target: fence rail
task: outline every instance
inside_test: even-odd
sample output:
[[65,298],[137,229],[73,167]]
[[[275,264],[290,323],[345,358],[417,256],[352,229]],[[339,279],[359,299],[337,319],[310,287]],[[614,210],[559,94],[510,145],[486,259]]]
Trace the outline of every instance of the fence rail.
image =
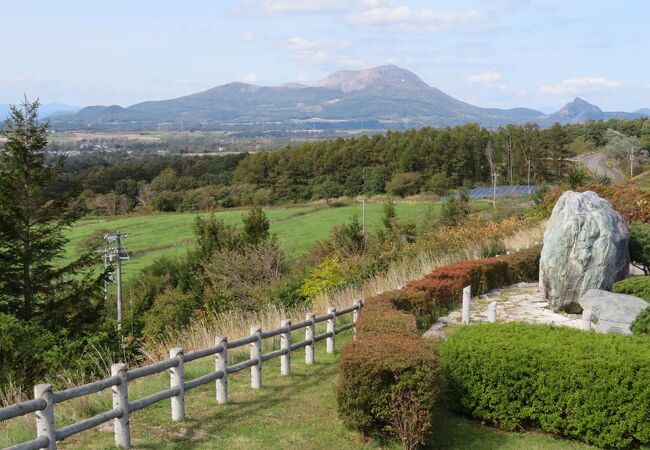
[[[113,364],[108,378],[61,391],[53,391],[52,384],[39,384],[34,387],[34,399],[0,408],[0,422],[35,412],[37,438],[5,448],[8,450],[19,450],[56,449],[57,442],[112,420],[116,446],[127,449],[131,447],[129,414],[163,400],[171,399],[171,413],[173,421],[182,421],[185,417],[185,392],[189,390],[208,383],[215,382],[217,404],[228,403],[228,375],[250,368],[251,374],[251,388],[258,389],[262,387],[262,364],[279,356],[281,375],[291,375],[291,352],[305,347],[305,362],[309,365],[314,363],[315,343],[327,339],[326,350],[328,354],[335,351],[335,335],[355,327],[363,303],[359,300],[351,306],[338,311],[334,308],[328,308],[327,314],[320,316],[308,312],[305,320],[293,323],[289,320],[283,320],[279,328],[264,331],[258,326],[252,327],[249,336],[230,341],[224,336],[216,336],[214,346],[185,353],[182,348],[171,348],[169,359],[129,370],[124,363]],[[58,429],[55,422],[55,404],[100,392],[109,388],[112,392],[112,409]],[[170,375],[170,388],[135,400],[130,400],[128,394],[128,381],[168,371]],[[185,380],[184,371],[185,363],[211,356],[215,357],[215,371],[190,380]],[[228,351],[248,344],[250,348],[250,358],[232,365],[228,364]],[[261,341],[280,336],[280,348],[263,354]],[[352,312],[352,323],[336,327],[336,318]],[[292,343],[291,332],[305,328],[305,340]],[[316,335],[316,323],[327,322],[326,332]]]

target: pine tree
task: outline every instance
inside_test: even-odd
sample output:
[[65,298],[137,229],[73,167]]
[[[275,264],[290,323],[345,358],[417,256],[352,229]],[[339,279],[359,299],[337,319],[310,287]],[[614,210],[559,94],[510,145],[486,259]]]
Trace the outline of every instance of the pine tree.
[[270,225],[267,217],[262,208],[255,205],[243,219],[244,229],[244,239],[246,243],[255,245],[268,239],[270,235],[269,232]]
[[12,106],[4,128],[0,133],[6,140],[0,152],[0,313],[9,313],[25,321],[36,320],[48,329],[66,328],[73,332],[81,332],[80,325],[96,322],[103,308],[101,290],[104,274],[96,273],[92,268],[94,255],[88,254],[69,264],[61,264],[60,258],[64,255],[64,246],[67,241],[63,231],[76,220],[65,197],[55,197],[50,192],[50,187],[62,176],[63,158],[48,165],[45,149],[47,142],[48,124],[38,121],[39,101],[29,102],[26,98],[20,107]]

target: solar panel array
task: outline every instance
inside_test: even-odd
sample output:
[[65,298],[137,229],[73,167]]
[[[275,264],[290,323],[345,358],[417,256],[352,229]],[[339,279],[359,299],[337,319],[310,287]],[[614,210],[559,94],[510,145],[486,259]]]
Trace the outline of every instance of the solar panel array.
[[[511,197],[521,197],[526,196],[535,192],[538,190],[538,186],[533,185],[529,186],[525,185],[504,185],[496,187],[496,198]],[[467,194],[470,199],[481,199],[492,198],[494,194],[494,190],[493,187],[481,187],[468,190]]]

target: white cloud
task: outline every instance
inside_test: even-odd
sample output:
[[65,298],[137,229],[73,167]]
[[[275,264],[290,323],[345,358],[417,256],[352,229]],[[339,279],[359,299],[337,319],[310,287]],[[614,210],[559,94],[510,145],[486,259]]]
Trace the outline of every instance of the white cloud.
[[493,83],[498,81],[502,79],[502,74],[498,72],[490,70],[487,71],[466,76],[465,80],[474,83]]
[[339,0],[263,0],[259,1],[244,1],[240,3],[239,9],[253,14],[267,14],[271,15],[284,14],[321,14],[342,13],[347,11],[353,6],[358,3],[366,3],[362,2]]
[[333,40],[323,41],[314,39],[310,39],[298,36],[294,36],[287,40],[285,44],[291,58],[303,64],[312,65],[328,64],[332,65],[334,64],[339,65],[344,63],[347,59],[346,54],[352,47],[352,42],[345,40]]
[[430,8],[418,9],[413,9],[408,6],[387,6],[367,9],[362,11],[353,13],[348,16],[349,22],[355,25],[386,30],[416,32],[442,32],[451,31],[458,28],[467,28],[471,25],[473,29],[486,28],[488,17],[483,13],[472,10],[468,11],[446,12],[436,11]]
[[241,78],[241,81],[245,83],[254,83],[258,81],[259,77],[254,73],[250,73],[248,74],[247,74]]
[[574,94],[580,91],[591,90],[606,89],[615,88],[621,86],[620,82],[613,81],[603,77],[578,77],[574,78],[568,79],[557,85],[544,85],[540,87],[540,92],[547,94],[560,95],[569,93]]
[[241,38],[243,42],[251,42],[254,38],[254,33],[249,31],[242,33]]

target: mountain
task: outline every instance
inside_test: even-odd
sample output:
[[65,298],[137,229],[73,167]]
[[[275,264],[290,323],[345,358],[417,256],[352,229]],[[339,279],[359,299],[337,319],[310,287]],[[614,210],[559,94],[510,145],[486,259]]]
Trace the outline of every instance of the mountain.
[[477,107],[454,98],[427,84],[414,73],[393,65],[386,65],[368,69],[338,71],[311,86],[295,83],[289,83],[277,86],[260,86],[237,82],[227,84],[186,96],[168,100],[142,102],[125,108],[116,105],[86,107],[77,113],[52,118],[53,125],[58,129],[98,129],[131,130],[164,129],[253,130],[338,129],[396,129],[423,126],[447,126],[475,122],[488,127],[533,122],[548,125],[558,121],[564,123],[576,123],[591,119],[623,116],[632,113],[607,113],[581,99],[576,99],[556,113],[548,116],[539,111],[525,108],[503,109]]
[[[39,112],[41,117],[46,118],[62,115],[71,114],[75,113],[81,110],[82,108],[70,105],[58,103],[45,103],[40,105]],[[9,104],[0,104],[0,120],[6,118],[8,114],[9,110]]]
[[636,111],[634,112],[637,114],[639,114],[645,116],[650,117],[650,108],[643,108]]
[[604,111],[600,108],[578,97],[576,97],[573,101],[568,103],[558,111],[547,116],[541,123],[543,125],[551,125],[556,122],[564,124],[574,124],[583,123],[589,120],[628,119],[635,119],[643,116],[642,110],[631,112],[622,112],[618,111],[608,112]]

